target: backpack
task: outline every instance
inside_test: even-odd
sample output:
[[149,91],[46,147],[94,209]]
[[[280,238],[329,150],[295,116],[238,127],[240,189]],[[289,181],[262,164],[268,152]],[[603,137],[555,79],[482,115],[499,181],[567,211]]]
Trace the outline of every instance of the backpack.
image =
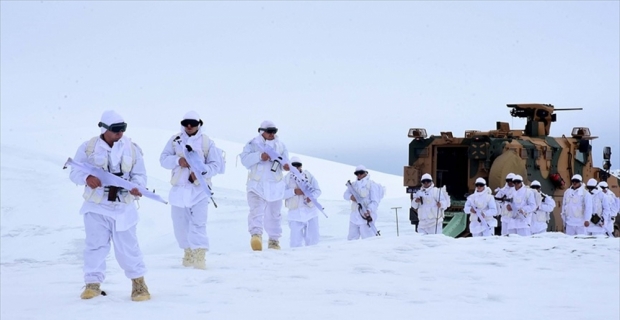
[[384,198],[386,190],[386,187],[372,180],[371,181],[372,185],[378,187],[379,192],[377,196],[378,196],[378,201],[380,201]]

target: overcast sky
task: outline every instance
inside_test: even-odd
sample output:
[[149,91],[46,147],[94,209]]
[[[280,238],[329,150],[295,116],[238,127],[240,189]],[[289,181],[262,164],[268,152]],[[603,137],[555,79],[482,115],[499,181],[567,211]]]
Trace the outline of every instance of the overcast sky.
[[[614,168],[620,164],[620,10],[618,1],[596,2],[417,2],[181,2],[145,1],[123,2],[12,2],[1,1],[0,94],[3,127],[22,131],[26,125],[43,125],[49,121],[66,122],[67,126],[92,123],[94,134],[101,111],[112,107],[125,116],[131,128],[152,126],[176,130],[184,112],[194,109],[203,117],[209,136],[243,143],[253,138],[261,121],[270,118],[280,129],[280,137],[292,151],[355,165],[362,163],[371,169],[400,174],[407,161],[408,127],[424,127],[431,134],[450,130],[460,137],[466,129],[494,130],[496,121],[507,121],[517,128],[524,128],[524,119],[511,119],[506,103],[553,103],[557,108],[584,107],[584,111],[559,113],[551,134],[568,136],[572,127],[587,126],[600,138],[594,141],[595,165],[600,166],[602,146],[612,146]],[[167,137],[153,137],[165,144]]]

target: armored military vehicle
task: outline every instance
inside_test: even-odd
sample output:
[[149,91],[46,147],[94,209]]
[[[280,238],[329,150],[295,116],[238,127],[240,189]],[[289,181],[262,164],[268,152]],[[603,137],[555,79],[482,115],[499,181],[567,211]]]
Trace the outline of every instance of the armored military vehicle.
[[[609,173],[611,166],[611,147],[605,147],[603,154],[604,161],[602,169],[592,166],[591,141],[596,138],[587,127],[574,127],[569,136],[553,137],[549,136],[551,124],[557,120],[556,111],[581,110],[581,108],[557,109],[551,104],[508,104],[511,116],[526,119],[525,129],[514,129],[506,122],[496,122],[496,129],[486,131],[466,130],[463,137],[455,137],[453,133],[448,131],[429,136],[424,128],[409,128],[408,136],[413,139],[409,144],[408,165],[404,167],[404,185],[411,198],[420,187],[421,176],[425,173],[430,173],[434,178],[435,186],[445,186],[451,198],[451,206],[445,214],[443,234],[455,237],[469,236],[467,217],[463,210],[467,195],[473,193],[475,178],[484,177],[492,190],[504,186],[506,175],[511,172],[522,176],[526,185],[535,179],[541,183],[542,192],[554,198],[556,202],[556,207],[551,217],[548,231],[563,231],[564,226],[560,215],[563,193],[569,187],[571,177],[575,174],[582,175],[584,183],[592,177],[600,181],[607,181],[609,188],[616,196],[620,195],[619,179]],[[410,218],[412,224],[417,224],[417,213],[411,207]],[[620,221],[616,218],[616,229]],[[495,231],[500,234],[499,226]],[[620,234],[617,229],[616,236]]]

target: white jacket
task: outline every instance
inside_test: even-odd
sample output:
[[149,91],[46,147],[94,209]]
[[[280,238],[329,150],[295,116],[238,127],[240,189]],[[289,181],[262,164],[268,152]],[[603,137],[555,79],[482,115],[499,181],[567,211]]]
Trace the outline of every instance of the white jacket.
[[[194,151],[203,156],[207,173],[203,175],[209,184],[211,185],[210,179],[218,173],[223,165],[223,161],[215,147],[215,143],[202,133],[201,127],[194,136],[190,136],[183,130],[177,135],[170,138],[166,144],[160,156],[160,163],[163,168],[171,170],[171,183],[173,186],[169,193],[169,201],[172,206],[189,208],[208,197],[207,194],[197,180],[192,184],[189,179],[192,170],[179,166],[180,159],[184,157],[184,150],[186,145],[190,145]],[[205,156],[203,139],[209,139],[208,144],[208,150]]]
[[592,201],[592,215],[597,214],[602,220],[597,224],[590,222],[590,224],[587,228],[587,232],[598,233],[603,233],[607,232],[607,224],[611,222],[611,212],[612,208],[610,208],[609,203],[605,194],[599,190],[595,189],[592,193],[590,193]]
[[351,205],[350,222],[356,225],[363,225],[368,223],[362,216],[358,209],[358,202],[363,203],[370,212],[373,223],[376,223],[378,217],[377,212],[378,206],[380,201],[378,197],[380,192],[380,186],[371,180],[368,174],[363,179],[352,182],[353,189],[363,198],[353,202],[350,198],[352,194],[348,189],[344,192],[343,197],[346,201],[351,201]]
[[580,227],[584,226],[584,221],[589,221],[592,213],[592,198],[583,185],[576,189],[570,188],[564,192],[561,215],[567,225],[571,226]]
[[[507,205],[512,202],[506,201],[496,201],[496,206],[498,210],[498,214],[501,215],[501,220],[503,224],[509,223],[512,219],[512,212],[507,209]],[[515,191],[514,187],[510,187],[506,182],[505,186],[497,191],[495,198],[503,198],[508,199],[512,199],[514,191]]]
[[601,192],[604,196],[607,204],[607,208],[609,208],[609,215],[615,217],[618,213],[620,210],[620,208],[618,208],[619,201],[618,203],[618,197],[616,197],[614,193],[608,190],[606,191],[608,192]]
[[608,190],[606,191],[608,192],[603,192],[608,203],[608,207],[610,208],[610,219],[609,223],[605,223],[606,227],[608,233],[612,234],[614,229],[614,221],[611,220],[611,218],[616,219],[617,215],[620,210],[620,198],[616,197],[614,193]]
[[286,186],[283,180],[283,171],[282,164],[278,165],[275,172],[271,171],[275,159],[264,161],[261,160],[262,149],[258,145],[268,145],[275,149],[282,156],[288,158],[288,151],[285,145],[281,142],[277,136],[272,140],[265,140],[261,135],[259,135],[246,144],[240,156],[242,164],[249,170],[247,182],[247,192],[254,192],[265,200],[270,202],[284,199],[284,193]]
[[[318,216],[319,211],[312,202],[308,202],[306,195],[295,195],[294,190],[299,187],[296,179],[294,175],[289,173],[283,178],[286,184],[285,195],[285,206],[289,209],[288,214],[288,221],[295,221],[306,222],[313,218]],[[312,188],[312,195],[316,200],[321,195],[321,191],[318,182],[310,172],[304,169],[301,174]]]
[[494,197],[488,193],[486,189],[481,192],[474,192],[472,195],[468,196],[464,208],[466,214],[470,215],[470,232],[473,234],[477,234],[486,230],[486,226],[482,221],[478,221],[478,215],[470,212],[472,208],[484,215],[487,224],[491,227],[497,227],[497,220],[494,218],[498,213]]
[[550,214],[554,209],[556,205],[554,200],[552,196],[546,195],[544,200],[541,192],[537,190],[531,189],[535,199],[536,205],[536,209],[533,214],[531,222],[531,229],[532,233],[537,233],[542,232],[547,230],[548,226],[548,222],[550,219]]
[[523,186],[518,190],[514,189],[512,195],[513,201],[510,203],[511,207],[512,218],[508,224],[508,229],[517,229],[530,228],[532,216],[537,207],[534,196],[534,192],[528,187]]
[[[414,194],[414,199],[411,203],[412,208],[416,209],[420,221],[418,225],[419,228],[428,228],[435,225],[437,222],[442,223],[444,216],[444,211],[450,207],[450,198],[448,194],[445,190],[445,188],[436,188],[432,182],[429,188],[422,188]],[[415,201],[416,198],[421,198],[421,204]],[[440,208],[437,207],[437,202],[440,202]]]
[[[112,173],[122,173],[123,178],[141,186],[146,186],[147,178],[141,149],[126,136],[124,136],[111,147],[101,138],[97,139],[91,154],[87,155],[87,150],[90,140],[83,143],[78,149],[73,160],[79,163],[88,163]],[[135,198],[128,193],[129,190],[123,190],[119,192],[120,201],[107,201],[108,194],[105,190],[104,186],[93,189],[86,185],[86,179],[89,174],[79,170],[79,168],[71,167],[70,180],[77,184],[85,186],[84,198],[85,200],[80,210],[80,214],[91,212],[107,216],[115,219],[115,226],[117,231],[124,231],[137,224],[139,219],[136,207],[133,201]]]

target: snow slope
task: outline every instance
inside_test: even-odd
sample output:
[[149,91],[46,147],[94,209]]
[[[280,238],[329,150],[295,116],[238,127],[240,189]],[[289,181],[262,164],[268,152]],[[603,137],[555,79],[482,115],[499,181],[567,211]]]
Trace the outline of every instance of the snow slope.
[[[174,240],[168,206],[146,199],[140,201],[141,221],[137,228],[148,271],[146,278],[152,297],[151,301],[138,303],[129,300],[131,285],[110,253],[106,281],[102,287],[109,295],[82,302],[79,297],[83,286],[81,269],[84,231],[79,210],[82,188],[71,183],[62,167],[67,157],[73,156],[79,144],[99,132],[95,126],[44,125],[21,131],[18,124],[5,125],[3,120],[1,139],[0,319],[170,319],[174,318],[245,319],[493,319],[619,319],[620,241],[613,238],[574,238],[554,233],[533,237],[494,237],[486,239],[454,239],[442,236],[420,236],[413,231],[408,219],[409,202],[400,177],[371,171],[371,177],[387,187],[386,197],[380,206],[378,226],[383,236],[362,241],[346,242],[349,204],[341,198],[346,180],[353,179],[354,167],[301,155],[304,167],[315,175],[323,191],[321,200],[330,218],[320,217],[321,243],[315,247],[288,248],[288,228],[284,211],[282,251],[250,251],[244,186],[247,170],[234,160],[244,146],[216,138],[216,144],[227,152],[227,174],[213,178],[218,209],[210,208],[208,229],[211,245],[207,258],[207,271],[180,267],[181,251]],[[131,125],[127,133],[144,151],[150,187],[167,199],[169,172],[159,167],[158,158],[167,140],[176,131]],[[394,212],[390,207],[399,207],[399,236]]]

